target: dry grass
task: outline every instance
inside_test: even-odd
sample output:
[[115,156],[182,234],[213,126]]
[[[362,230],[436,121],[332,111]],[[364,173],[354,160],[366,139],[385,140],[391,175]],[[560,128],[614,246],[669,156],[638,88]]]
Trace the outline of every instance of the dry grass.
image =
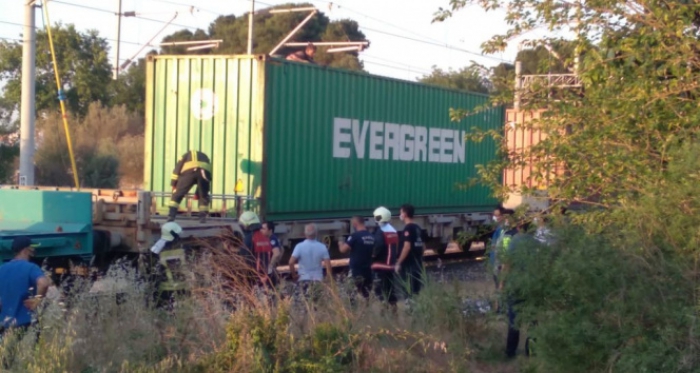
[[[98,295],[81,292],[69,295],[67,310],[54,301],[41,314],[42,336],[37,349],[24,348],[16,355],[11,371],[54,372],[406,372],[519,372],[520,362],[504,362],[500,356],[505,344],[504,322],[491,314],[465,313],[462,297],[483,298],[493,295],[493,285],[486,279],[469,283],[444,283],[430,282],[409,309],[400,301],[396,315],[375,298],[366,304],[362,298],[352,304],[353,290],[344,277],[322,285],[320,302],[313,303],[300,296],[293,283],[283,282],[276,292],[265,293],[247,284],[243,264],[231,244],[217,244],[198,257],[190,274],[191,294],[178,300],[172,309],[158,309],[148,299],[153,285],[141,282],[133,270],[114,270],[110,275],[128,286]],[[8,353],[8,340],[0,348],[0,354]],[[116,292],[121,292],[121,304],[115,301]]]

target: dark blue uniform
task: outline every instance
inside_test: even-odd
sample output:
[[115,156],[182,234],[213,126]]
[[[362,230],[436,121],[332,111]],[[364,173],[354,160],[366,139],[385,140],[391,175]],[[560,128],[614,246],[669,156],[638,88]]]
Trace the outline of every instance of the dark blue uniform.
[[421,237],[421,229],[416,223],[411,223],[406,225],[402,234],[400,247],[402,251],[405,242],[410,242],[410,250],[408,255],[402,264],[401,272],[401,276],[406,283],[410,286],[410,290],[407,295],[418,294],[422,288],[423,282],[422,276],[423,268],[424,244]]
[[375,237],[368,231],[364,230],[355,232],[348,237],[347,242],[351,249],[349,265],[352,276],[358,291],[363,297],[368,298],[371,290],[373,280],[371,267],[372,263],[372,256],[375,243]]
[[[276,248],[281,251],[279,252],[283,254],[283,248],[280,241],[275,234],[272,234],[269,239],[272,247],[273,249]],[[269,275],[272,282],[273,286],[276,286],[279,282],[279,275],[275,267],[273,270],[271,274]]]
[[375,292],[378,297],[383,300],[387,300],[390,305],[396,305],[397,301],[395,286],[395,266],[398,255],[398,244],[399,242],[398,235],[394,228],[387,224],[386,226],[381,226],[374,232],[375,242],[373,253],[372,271],[377,275],[378,283],[375,288]]

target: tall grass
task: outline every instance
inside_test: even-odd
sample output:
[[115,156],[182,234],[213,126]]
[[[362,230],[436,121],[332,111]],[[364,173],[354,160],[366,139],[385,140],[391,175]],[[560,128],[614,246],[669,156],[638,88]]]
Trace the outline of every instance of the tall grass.
[[[500,327],[488,321],[493,317],[474,312],[465,312],[464,298],[477,295],[459,283],[439,283],[431,279],[408,311],[402,302],[396,315],[373,297],[366,303],[343,276],[322,284],[318,303],[301,296],[294,283],[283,281],[276,291],[265,292],[246,283],[241,259],[226,245],[210,245],[193,260],[193,270],[189,276],[192,292],[178,298],[171,306],[158,308],[152,300],[155,285],[144,281],[134,269],[115,265],[105,277],[112,286],[103,286],[99,294],[84,291],[90,286],[77,286],[61,300],[50,302],[40,313],[41,336],[33,349],[30,338],[26,338],[13,357],[9,371],[18,372],[436,372],[472,372],[480,353],[505,342]],[[9,354],[14,341],[7,337],[0,347],[0,354]]]

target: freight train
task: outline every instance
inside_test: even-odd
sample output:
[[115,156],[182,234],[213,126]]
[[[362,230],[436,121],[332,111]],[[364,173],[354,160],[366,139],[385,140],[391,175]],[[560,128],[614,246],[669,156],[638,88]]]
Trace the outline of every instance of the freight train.
[[63,263],[52,267],[65,270],[65,262],[109,262],[114,256],[144,252],[155,241],[168,209],[170,175],[180,155],[194,148],[209,154],[213,168],[210,214],[207,224],[199,224],[191,216],[191,195],[182,203],[179,220],[190,238],[216,238],[223,234],[241,234],[236,219],[244,210],[255,210],[263,219],[276,221],[276,233],[288,250],[303,238],[304,223],[317,223],[321,240],[329,246],[333,258],[340,258],[336,243],[352,232],[348,219],[354,215],[369,216],[378,205],[387,207],[396,215],[392,223],[399,230],[398,207],[405,202],[413,204],[428,247],[440,252],[462,232],[476,232],[490,222],[491,213],[498,203],[484,186],[463,187],[477,173],[477,165],[489,163],[496,155],[496,145],[490,138],[478,143],[465,141],[465,133],[475,127],[484,130],[504,129],[504,108],[496,106],[456,122],[450,119],[450,108],[472,109],[488,103],[487,96],[361,73],[284,60],[264,55],[219,56],[215,55],[148,56],[146,71],[146,115],[144,189],[136,191],[102,190],[74,191],[69,188],[1,186],[0,191],[0,259],[8,260],[11,237],[25,233],[45,243],[37,249],[37,257]]

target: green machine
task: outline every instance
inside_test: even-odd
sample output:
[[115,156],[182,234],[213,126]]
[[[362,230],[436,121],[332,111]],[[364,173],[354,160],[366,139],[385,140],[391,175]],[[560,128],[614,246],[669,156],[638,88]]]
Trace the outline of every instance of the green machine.
[[81,260],[88,261],[94,256],[92,216],[92,194],[84,192],[0,189],[0,261],[9,261],[14,255],[11,249],[13,239],[17,236],[27,236],[40,245],[36,249],[36,258],[41,259],[55,257],[73,257]]

